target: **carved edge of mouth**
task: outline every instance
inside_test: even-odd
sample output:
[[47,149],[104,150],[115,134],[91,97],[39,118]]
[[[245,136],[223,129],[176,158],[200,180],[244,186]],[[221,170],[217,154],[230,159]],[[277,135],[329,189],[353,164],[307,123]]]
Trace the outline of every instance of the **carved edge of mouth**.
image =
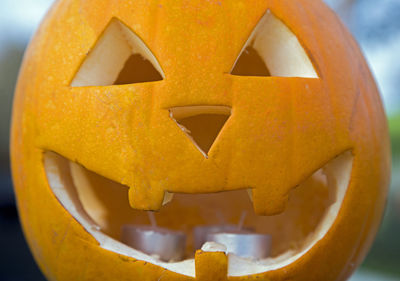
[[[49,185],[54,194],[63,207],[81,224],[86,231],[92,235],[102,248],[116,253],[154,264],[176,273],[192,277],[195,277],[195,262],[193,258],[178,262],[163,262],[156,258],[134,249],[124,244],[102,232],[100,228],[85,211],[81,205],[77,194],[73,192],[73,188],[66,188],[69,186],[74,186],[74,182],[70,170],[70,161],[55,153],[51,152],[44,152],[44,165]],[[240,276],[257,274],[279,269],[289,265],[298,260],[314,247],[329,231],[334,224],[338,215],[345,197],[350,181],[353,163],[353,153],[349,150],[331,160],[325,165],[315,172],[313,176],[323,173],[326,175],[328,187],[335,189],[335,198],[334,203],[330,205],[311,236],[307,238],[306,245],[298,252],[288,251],[276,257],[259,260],[251,260],[239,257],[229,253],[228,266],[228,276]]]

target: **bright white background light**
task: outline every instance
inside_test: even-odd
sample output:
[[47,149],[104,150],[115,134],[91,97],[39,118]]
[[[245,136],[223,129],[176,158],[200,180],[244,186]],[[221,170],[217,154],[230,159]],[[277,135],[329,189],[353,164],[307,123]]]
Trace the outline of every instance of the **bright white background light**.
[[22,40],[26,41],[32,34],[51,5],[53,1],[51,0],[1,0],[0,7],[1,12],[0,23],[0,37],[2,41],[12,38],[14,40]]

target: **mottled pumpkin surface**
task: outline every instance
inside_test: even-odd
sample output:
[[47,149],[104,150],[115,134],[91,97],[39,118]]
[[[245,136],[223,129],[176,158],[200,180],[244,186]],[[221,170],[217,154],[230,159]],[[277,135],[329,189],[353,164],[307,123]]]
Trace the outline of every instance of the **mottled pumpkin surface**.
[[[124,207],[140,210],[159,210],[165,192],[192,194],[252,189],[254,203],[240,206],[239,196],[226,197],[222,203],[232,223],[240,217],[239,208],[254,208],[254,213],[262,217],[260,221],[248,220],[251,225],[262,230],[280,222],[280,230],[270,230],[276,239],[294,231],[295,225],[286,225],[281,213],[288,210],[290,216],[289,194],[315,172],[337,156],[347,152],[353,156],[351,176],[341,208],[332,226],[323,238],[297,260],[281,268],[247,276],[227,276],[227,257],[222,253],[196,252],[196,280],[346,280],[363,260],[376,234],[385,205],[390,172],[390,159],[387,123],[377,88],[358,46],[334,13],[319,0],[270,0],[258,1],[226,0],[160,1],[130,0],[60,0],[54,4],[27,50],[17,86],[14,105],[11,146],[13,176],[19,211],[25,235],[36,260],[48,280],[195,280],[193,276],[185,276],[156,265],[103,249],[92,235],[60,204],[49,185],[44,166],[44,153],[50,151],[82,166],[100,177],[127,187]],[[115,85],[71,87],[75,75],[112,20],[118,20],[145,42],[164,72],[152,82],[127,83],[121,75]],[[279,77],[267,72],[265,76],[231,75],[231,70],[254,28],[266,13],[272,13],[296,35],[317,74],[316,78],[294,77]],[[171,109],[187,106],[223,106],[230,109],[228,118],[206,155],[197,148],[171,117]],[[179,214],[186,223],[194,226],[204,222],[203,216],[195,211],[186,213],[183,207],[186,201],[178,196],[178,204],[165,207]],[[305,215],[319,209],[318,200],[305,201],[314,194],[310,190],[301,198]],[[178,221],[160,213],[160,225],[179,228]],[[294,220],[306,232],[314,226],[303,214]],[[314,195],[329,200],[324,190]],[[277,243],[273,251],[278,253],[283,246]],[[111,226],[106,234],[117,236]],[[116,212],[115,220],[124,220]],[[214,199],[209,205],[220,205]],[[264,219],[266,227],[259,226]]]

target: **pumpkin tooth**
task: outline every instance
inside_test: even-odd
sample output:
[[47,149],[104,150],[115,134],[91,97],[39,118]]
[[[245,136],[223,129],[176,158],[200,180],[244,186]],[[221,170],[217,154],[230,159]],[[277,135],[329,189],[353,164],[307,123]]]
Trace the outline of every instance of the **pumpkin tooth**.
[[255,188],[256,189],[252,190],[253,206],[254,210],[257,215],[270,216],[279,214],[283,212],[286,208],[286,204],[288,200],[288,195],[274,194],[266,194],[259,189]]
[[[152,211],[159,211],[163,205],[166,196],[164,190],[160,189],[155,186],[149,186],[145,184],[140,184],[134,187],[130,187],[129,192],[129,202],[132,208],[139,210]],[[167,201],[172,198],[169,196],[167,196]]]
[[196,280],[200,281],[211,280],[227,280],[229,263],[228,262],[228,256],[223,249],[217,250],[219,249],[215,249],[211,251],[197,250],[195,254],[195,272]]
[[169,203],[173,200],[174,194],[169,192],[165,192],[164,195],[163,203],[162,204],[163,206]]

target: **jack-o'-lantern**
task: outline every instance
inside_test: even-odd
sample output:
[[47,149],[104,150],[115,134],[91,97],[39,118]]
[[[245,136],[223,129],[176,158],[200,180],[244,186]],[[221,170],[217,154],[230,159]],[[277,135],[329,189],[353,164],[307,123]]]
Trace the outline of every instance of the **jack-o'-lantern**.
[[[48,280],[345,280],[363,260],[375,236],[384,208],[390,172],[390,163],[387,124],[377,88],[357,45],[333,12],[320,1],[293,0],[261,1],[190,1],[60,0],[50,11],[27,51],[16,91],[12,129],[12,167],[20,215],[24,231],[35,258]],[[257,233],[271,235],[271,253],[265,258],[242,257],[225,250],[198,250],[194,242],[193,229],[200,225],[237,224],[245,210],[247,214],[243,225]],[[181,260],[166,260],[131,247],[120,240],[123,225],[149,224],[146,211],[154,211],[159,226],[184,233],[188,237],[185,253]]]

